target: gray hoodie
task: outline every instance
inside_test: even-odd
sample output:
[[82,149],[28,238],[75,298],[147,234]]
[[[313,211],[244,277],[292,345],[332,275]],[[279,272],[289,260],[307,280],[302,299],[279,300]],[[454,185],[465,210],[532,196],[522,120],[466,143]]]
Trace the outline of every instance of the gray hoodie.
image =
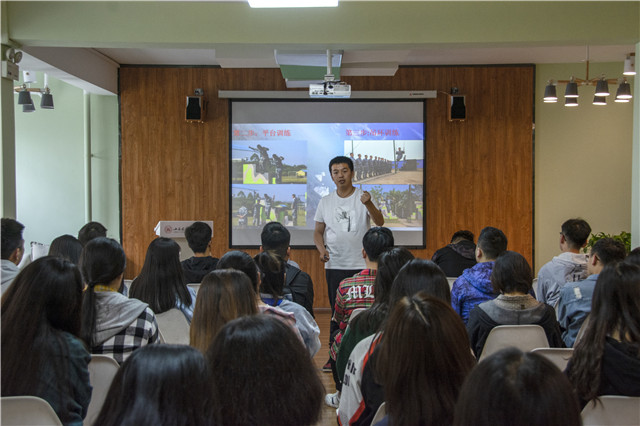
[[559,296],[560,289],[566,282],[574,282],[583,280],[588,276],[587,269],[587,258],[585,254],[579,254],[568,252],[563,252],[544,265],[540,270],[538,276],[538,284],[536,298],[541,302],[546,303],[552,306],[556,306]]
[[129,326],[149,305],[136,299],[130,299],[120,293],[114,292],[96,292],[96,328],[94,334],[95,340],[95,344],[99,345]]

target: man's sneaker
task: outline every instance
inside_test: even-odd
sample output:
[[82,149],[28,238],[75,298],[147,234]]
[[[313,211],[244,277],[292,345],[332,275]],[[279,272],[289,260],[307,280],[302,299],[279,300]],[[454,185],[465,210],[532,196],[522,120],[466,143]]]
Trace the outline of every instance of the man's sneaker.
[[332,371],[331,366],[331,360],[328,360],[322,367],[322,371],[325,372],[330,372]]
[[325,403],[329,406],[334,408],[338,408],[340,399],[340,393],[338,390],[336,393],[328,394],[325,397]]

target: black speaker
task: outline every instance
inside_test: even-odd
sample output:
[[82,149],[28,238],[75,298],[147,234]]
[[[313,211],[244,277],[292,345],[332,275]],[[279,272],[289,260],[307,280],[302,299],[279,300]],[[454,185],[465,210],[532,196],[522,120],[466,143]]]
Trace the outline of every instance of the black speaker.
[[450,100],[449,104],[448,117],[449,121],[464,121],[466,118],[466,114],[465,95],[449,95]]
[[187,96],[186,113],[186,121],[202,121],[204,117],[203,110],[203,96]]

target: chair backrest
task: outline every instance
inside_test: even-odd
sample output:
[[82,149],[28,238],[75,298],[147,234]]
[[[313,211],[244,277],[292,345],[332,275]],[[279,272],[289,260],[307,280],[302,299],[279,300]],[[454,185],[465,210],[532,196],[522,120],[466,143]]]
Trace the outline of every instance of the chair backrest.
[[124,285],[127,290],[127,292],[129,292],[131,284],[133,280],[129,280],[125,279],[124,280],[123,279]]
[[202,283],[190,283],[186,285],[195,291],[197,297],[197,295],[198,291],[201,284]]
[[532,284],[532,288],[536,295],[537,295],[538,291],[538,279],[537,277],[533,279]]
[[11,397],[3,397],[0,399],[1,417],[0,423],[3,425],[28,425],[39,426],[62,425],[62,423],[48,402],[38,397],[32,396],[13,396]]
[[371,425],[374,425],[384,418],[387,415],[386,404],[387,403],[383,402],[378,409],[373,419],[372,420]]
[[640,397],[612,396],[599,396],[600,402],[594,406],[594,402],[589,402],[584,408],[581,413],[583,426],[608,425],[640,425]]
[[449,286],[450,290],[452,289],[453,283],[459,278],[457,277],[447,277],[447,279]]
[[111,384],[119,368],[119,364],[111,357],[104,355],[92,355],[91,361],[88,365],[90,380],[93,389],[91,399],[84,422],[85,425],[92,425],[96,420],[105,400]]
[[562,371],[565,370],[569,360],[573,354],[573,348],[536,348],[531,351],[544,356],[548,359]]
[[350,316],[349,318],[349,322],[353,321],[354,318],[363,312],[366,311],[367,308],[357,308],[352,311]]
[[161,341],[164,343],[189,345],[189,335],[190,327],[183,313],[178,309],[174,308],[160,314],[156,314],[156,318],[158,325],[158,329]]
[[479,360],[481,361],[488,356],[502,349],[509,347],[515,347],[525,352],[538,348],[548,348],[549,346],[547,338],[543,328],[538,325],[502,325],[493,328],[487,338],[481,355]]

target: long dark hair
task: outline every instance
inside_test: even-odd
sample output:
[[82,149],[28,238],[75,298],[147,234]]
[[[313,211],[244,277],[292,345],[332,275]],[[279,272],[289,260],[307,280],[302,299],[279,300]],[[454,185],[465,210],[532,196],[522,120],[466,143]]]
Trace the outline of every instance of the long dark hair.
[[179,259],[180,247],[174,240],[168,238],[160,237],[153,240],[149,245],[141,272],[131,283],[129,296],[140,300],[148,304],[156,315],[177,307],[178,302],[185,306],[191,306],[192,298],[187,286]]
[[258,314],[255,292],[248,277],[243,272],[235,270],[217,270],[211,272],[204,277],[199,289],[190,330],[190,345],[205,353],[216,335],[225,323],[240,316]]
[[421,291],[425,291],[429,294],[442,300],[450,304],[450,288],[445,274],[435,263],[429,260],[419,259],[414,259],[405,264],[398,273],[392,285],[389,302],[390,310],[401,299],[406,296],[410,296]]
[[79,264],[79,259],[82,252],[83,246],[78,239],[71,235],[65,234],[54,239],[51,244],[48,255],[53,256],[57,256],[69,261],[77,265]]
[[[80,333],[80,315],[82,300],[82,280],[80,272],[74,264],[58,257],[48,256],[36,260],[19,273],[2,298],[1,307],[1,349],[2,353],[1,374],[1,396],[30,395],[52,397],[51,386],[57,387],[55,394],[59,397],[58,406],[62,407],[64,398],[71,393],[72,386],[69,382],[69,364],[64,362],[54,362],[54,354],[65,360],[68,356],[68,345],[62,332],[66,332],[78,337]],[[53,383],[44,383],[41,378],[43,368],[51,371],[56,379]]]
[[212,405],[210,394],[210,371],[202,353],[195,349],[185,345],[147,345],[133,352],[119,369],[112,383],[95,425],[100,426],[141,425],[150,424],[164,426],[197,426],[214,424],[211,417]]
[[99,284],[107,285],[123,273],[126,265],[126,257],[124,251],[119,243],[114,239],[103,237],[99,237],[88,241],[84,247],[80,260],[80,265],[83,277],[87,287],[83,294],[82,317],[82,331],[81,336],[91,349],[95,345],[94,338],[94,333],[96,325],[96,299],[94,286]]
[[216,270],[225,269],[233,269],[244,272],[250,279],[255,292],[259,292],[258,269],[254,259],[248,254],[242,251],[234,250],[226,253],[220,258],[216,266]]
[[449,304],[422,291],[416,295],[401,299],[392,310],[382,336],[374,367],[375,374],[383,386],[390,424],[399,425],[446,425],[452,423],[455,404],[463,381],[475,364],[475,360],[471,353],[469,342],[464,324]]
[[622,342],[636,343],[636,357],[640,358],[640,266],[626,262],[607,264],[598,276],[593,294],[591,311],[587,328],[582,339],[576,344],[570,363],[569,378],[581,399],[587,401],[596,397],[600,383],[602,359],[604,352],[606,337],[611,335]]
[[[254,260],[259,269],[261,278],[260,289],[261,292],[273,295],[275,299],[281,298],[284,294],[285,272],[285,264],[279,256],[271,252],[263,251],[255,256]],[[278,304],[275,300],[274,304]]]
[[212,397],[215,402],[215,420],[221,424],[246,425],[307,425],[314,424],[319,420],[324,394],[324,388],[316,370],[306,350],[289,326],[277,319],[267,315],[260,314],[238,318],[227,323],[219,332],[207,353],[207,357],[212,373]]

